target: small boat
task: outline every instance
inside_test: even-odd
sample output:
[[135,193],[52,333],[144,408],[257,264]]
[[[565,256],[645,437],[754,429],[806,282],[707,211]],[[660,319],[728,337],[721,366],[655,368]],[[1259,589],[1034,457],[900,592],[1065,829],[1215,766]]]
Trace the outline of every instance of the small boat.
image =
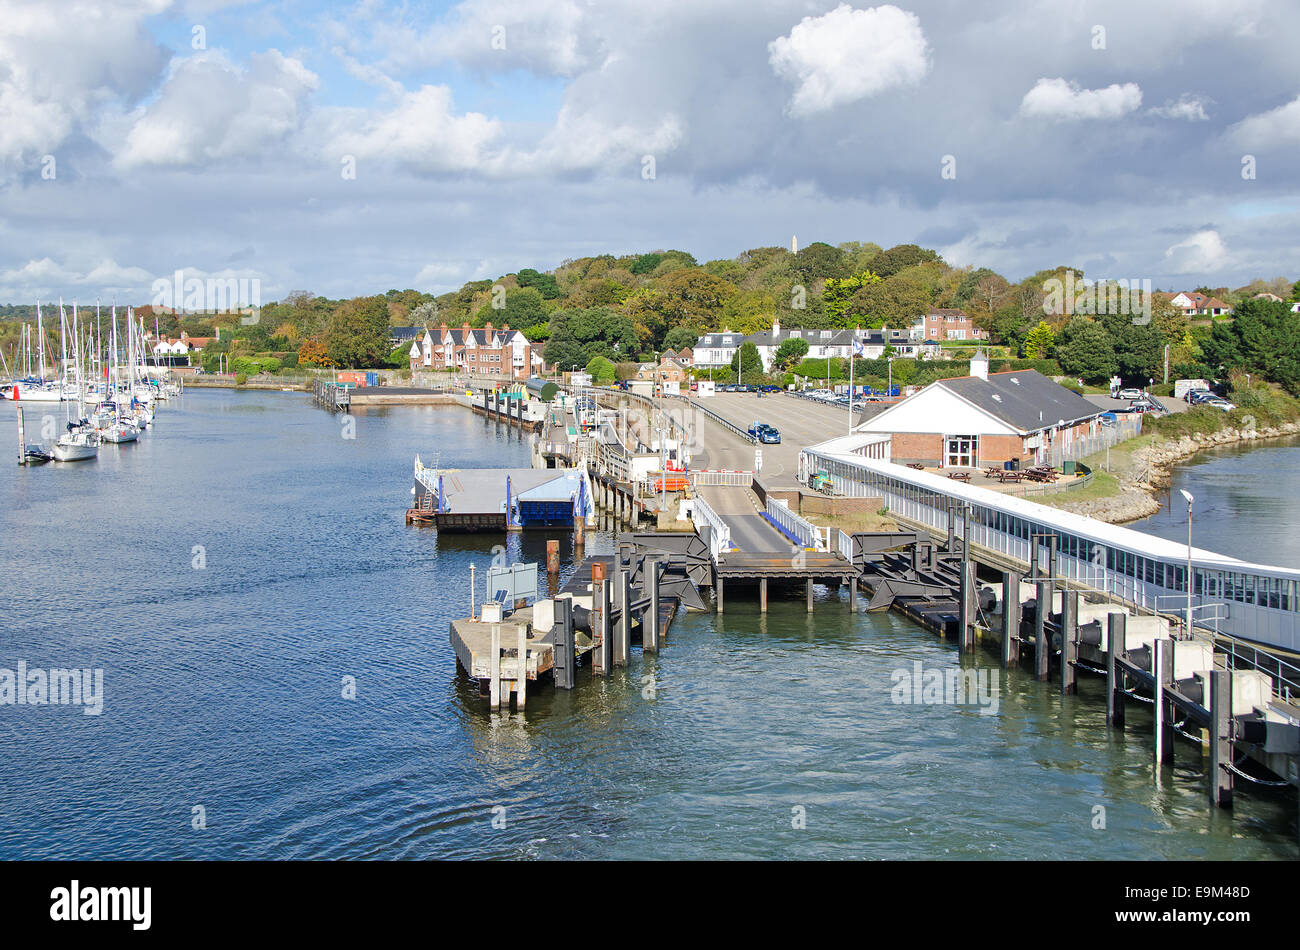
[[41,445],[30,443],[24,447],[24,457],[23,464],[28,465],[37,465],[44,464],[52,460],[53,456],[47,452]]

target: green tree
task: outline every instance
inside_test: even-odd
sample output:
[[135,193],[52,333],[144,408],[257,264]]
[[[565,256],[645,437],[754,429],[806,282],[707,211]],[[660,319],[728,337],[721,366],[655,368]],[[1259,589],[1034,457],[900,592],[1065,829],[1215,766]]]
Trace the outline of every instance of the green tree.
[[1056,357],[1063,371],[1070,375],[1080,377],[1087,381],[1098,381],[1107,379],[1117,370],[1117,363],[1113,344],[1109,332],[1099,323],[1084,316],[1076,316],[1064,327],[1056,345]]
[[687,348],[693,348],[698,341],[699,337],[695,331],[688,327],[678,327],[668,331],[663,340],[663,349],[672,349],[679,352]]
[[383,366],[389,354],[389,322],[387,300],[384,296],[356,297],[339,305],[330,322],[328,337],[329,356],[338,366],[363,367]]
[[930,308],[930,296],[916,280],[901,275],[878,281],[869,282],[854,292],[847,304],[842,319],[844,325],[877,328],[888,326],[895,328],[910,327],[920,315]]
[[862,271],[841,279],[832,277],[826,279],[822,294],[825,312],[837,325],[845,326],[845,313],[849,308],[851,299],[858,290],[867,285],[881,282],[882,278],[870,271]]
[[479,309],[475,319],[475,325],[482,326],[489,322],[497,327],[508,325],[513,329],[523,330],[540,323],[546,322],[549,318],[543,302],[543,294],[535,286],[506,289],[503,298],[504,306],[496,310],[490,301]]
[[892,247],[877,254],[871,260],[871,270],[883,278],[887,278],[906,268],[919,264],[942,261],[940,257],[934,250],[922,248],[914,244],[904,244]]
[[808,288],[810,293],[814,282],[831,278],[842,278],[848,276],[845,252],[824,242],[815,242],[797,251],[791,264],[791,271],[797,282]]
[[1050,354],[1055,342],[1055,334],[1049,325],[1045,321],[1041,321],[1026,334],[1023,346],[1023,355],[1030,359],[1046,359]]
[[591,375],[593,382],[598,385],[611,385],[617,378],[617,371],[615,365],[608,359],[602,356],[595,356],[585,365],[586,372]]
[[790,337],[783,341],[775,352],[773,359],[774,367],[780,370],[787,370],[802,360],[809,351],[809,344],[801,337]]
[[739,368],[741,382],[755,382],[763,376],[763,367],[761,357],[755,344],[747,342],[742,344],[732,358],[730,367],[733,374]]

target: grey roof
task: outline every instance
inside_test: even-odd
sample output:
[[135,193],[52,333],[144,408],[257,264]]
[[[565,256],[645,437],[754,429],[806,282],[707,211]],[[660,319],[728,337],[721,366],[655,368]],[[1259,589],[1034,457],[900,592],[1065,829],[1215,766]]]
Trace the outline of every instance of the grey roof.
[[426,328],[419,326],[394,326],[390,328],[390,340],[399,342],[417,339],[422,337]]
[[696,348],[723,348],[729,346],[739,347],[746,338],[744,334],[733,332],[714,332],[703,335],[697,342]]
[[986,380],[975,376],[940,380],[936,384],[946,388],[1022,432],[1028,432],[1055,426],[1060,420],[1068,424],[1098,416],[1105,410],[1033,369],[990,374]]

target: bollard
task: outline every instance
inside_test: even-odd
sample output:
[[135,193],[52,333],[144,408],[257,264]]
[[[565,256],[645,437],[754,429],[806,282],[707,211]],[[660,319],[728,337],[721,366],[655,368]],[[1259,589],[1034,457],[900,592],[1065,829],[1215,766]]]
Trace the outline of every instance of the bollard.
[[1007,669],[1018,667],[1019,657],[1019,639],[1021,619],[1021,606],[1019,596],[1020,575],[1009,571],[1003,573],[1002,668]]
[[1047,633],[1046,624],[1052,605],[1052,586],[1049,580],[1038,580],[1037,585],[1037,598],[1035,614],[1035,632],[1036,662],[1035,671],[1036,679],[1046,682],[1049,678],[1050,652],[1050,644]]
[[547,573],[551,575],[558,574],[560,567],[559,541],[554,539],[548,539],[546,549],[546,565]]
[[1108,613],[1107,660],[1107,723],[1116,728],[1123,728],[1125,720],[1125,713],[1123,689],[1124,685],[1124,676],[1118,660],[1126,653],[1126,614],[1116,612]]
[[1077,690],[1077,671],[1078,637],[1077,622],[1079,598],[1079,591],[1067,591],[1063,593],[1062,614],[1062,635],[1060,681],[1060,691],[1062,695],[1076,694]]

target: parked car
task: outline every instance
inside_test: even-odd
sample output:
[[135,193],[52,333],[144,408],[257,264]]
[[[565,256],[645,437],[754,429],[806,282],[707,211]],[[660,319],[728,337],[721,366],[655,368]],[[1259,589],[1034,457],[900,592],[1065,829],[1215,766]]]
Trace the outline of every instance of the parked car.
[[1142,398],[1145,394],[1141,389],[1135,388],[1123,388],[1118,391],[1116,398],[1123,400],[1133,400]]
[[1209,390],[1205,389],[1194,389],[1186,392],[1183,397],[1186,402],[1190,404],[1196,404],[1211,398],[1214,398],[1214,394]]
[[1130,410],[1138,412],[1153,412],[1159,414],[1163,414],[1167,412],[1163,405],[1155,401],[1148,399],[1138,399],[1130,402]]
[[1234,403],[1222,398],[1216,397],[1204,401],[1204,405],[1212,406],[1226,412],[1238,408]]
[[688,389],[693,392],[698,391],[698,382],[693,380],[692,380]]
[[781,444],[781,439],[779,430],[770,426],[764,426],[758,436],[759,442],[765,444]]

